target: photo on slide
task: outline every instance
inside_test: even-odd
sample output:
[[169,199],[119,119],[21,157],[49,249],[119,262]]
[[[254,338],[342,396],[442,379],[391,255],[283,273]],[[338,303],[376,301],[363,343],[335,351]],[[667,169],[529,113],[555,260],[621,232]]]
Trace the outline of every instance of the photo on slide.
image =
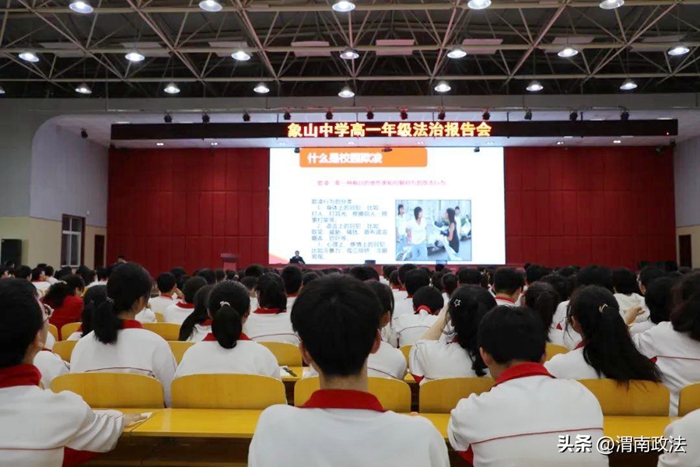
[[456,262],[472,260],[472,217],[471,200],[427,200],[396,200],[394,213],[396,218],[395,241],[396,262],[430,262],[439,261]]

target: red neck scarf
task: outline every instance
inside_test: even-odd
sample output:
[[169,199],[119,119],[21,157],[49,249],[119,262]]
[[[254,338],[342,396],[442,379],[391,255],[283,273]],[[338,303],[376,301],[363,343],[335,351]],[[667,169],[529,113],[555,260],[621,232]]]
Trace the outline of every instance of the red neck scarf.
[[554,378],[541,363],[528,362],[527,363],[523,363],[512,366],[503,371],[494,384],[494,386],[510,380],[532,376],[547,376]]
[[39,386],[41,379],[41,372],[33,365],[21,364],[14,366],[0,369],[0,388],[4,388],[22,386]]
[[[216,342],[216,339],[212,333],[208,333],[204,338],[203,341],[208,342]],[[246,334],[242,333],[239,336],[238,340],[241,341],[249,341],[251,340]]]
[[259,308],[254,311],[255,314],[276,314],[283,313],[287,310],[282,310],[278,308],[275,308],[271,309],[259,307]]
[[373,395],[367,392],[352,390],[326,389],[321,389],[314,392],[306,403],[301,408],[343,409],[349,409],[370,410],[380,412],[385,412],[379,400]]
[[212,319],[207,319],[198,324],[201,326],[211,326],[213,321]]
[[431,315],[433,314],[431,309],[426,305],[420,305],[414,312],[414,314],[417,315],[422,311],[424,311],[429,314]]
[[186,309],[194,309],[195,305],[192,303],[187,303],[183,301],[180,302],[176,304],[179,308]]
[[122,322],[122,329],[141,329],[143,328],[142,324],[138,321],[134,320],[121,320]]

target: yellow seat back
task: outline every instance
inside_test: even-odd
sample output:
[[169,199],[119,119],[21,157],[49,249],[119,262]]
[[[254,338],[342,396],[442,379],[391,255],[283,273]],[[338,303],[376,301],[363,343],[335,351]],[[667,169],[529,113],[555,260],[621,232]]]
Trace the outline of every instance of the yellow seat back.
[[[368,388],[370,393],[377,397],[384,409],[402,413],[408,413],[411,409],[411,393],[410,386],[405,382],[390,378],[368,377]],[[308,378],[303,378],[296,382],[294,389],[294,405],[298,407],[303,406],[309,399],[314,392],[320,389],[320,381],[318,377],[312,377]]]
[[457,378],[442,379],[426,382],[420,386],[419,397],[419,412],[430,413],[449,413],[454,408],[461,399],[469,397],[472,394],[480,394],[484,392],[488,392],[494,384],[494,380],[488,376],[483,377]]
[[546,361],[551,360],[555,355],[568,353],[568,349],[566,347],[554,344],[548,343],[546,346]]
[[164,321],[165,323],[163,314],[156,312],[154,312],[156,319],[158,323],[163,323]]
[[93,373],[73,373],[56,377],[51,384],[51,390],[57,393],[61,391],[70,391],[79,395],[93,408],[164,408],[164,397],[163,388],[160,382],[154,378],[144,375],[125,373],[109,373],[95,372]]
[[408,366],[409,364],[409,357],[412,346],[413,345],[410,345],[400,346],[400,350],[404,356]]
[[277,379],[265,376],[233,374],[204,374],[186,376],[175,379],[172,384],[172,408],[255,410],[261,410],[276,404],[287,404],[285,388],[284,384]]
[[185,352],[195,343],[193,342],[171,341],[167,341],[175,358],[178,364],[180,364]]
[[80,328],[82,323],[81,322],[77,322],[73,323],[69,323],[61,327],[61,336],[63,340],[67,339],[69,337]]
[[78,341],[59,341],[55,343],[52,351],[60,357],[66,362],[70,362],[73,350]]
[[59,340],[58,331],[57,327],[55,325],[51,324],[49,324],[49,328],[48,329],[55,339],[57,341]]
[[697,409],[700,409],[700,383],[696,383],[685,387],[680,391],[679,406],[679,416],[683,416]]
[[173,323],[162,323],[159,322],[155,323],[143,323],[142,325],[144,329],[147,329],[159,335],[168,341],[178,341],[179,339],[180,325]]
[[282,366],[299,367],[303,365],[301,353],[298,346],[289,343],[273,342],[258,342],[262,345],[268,348],[276,357],[279,365]]
[[589,379],[578,381],[588,388],[597,398],[605,416],[668,416],[670,399],[669,391],[663,384],[646,381],[632,380],[628,386],[609,379]]

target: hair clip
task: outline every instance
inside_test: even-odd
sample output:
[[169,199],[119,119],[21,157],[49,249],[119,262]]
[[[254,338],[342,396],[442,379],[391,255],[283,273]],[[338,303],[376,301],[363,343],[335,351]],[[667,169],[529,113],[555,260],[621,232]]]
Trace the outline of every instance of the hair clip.
[[453,301],[455,307],[459,307],[461,304],[461,299],[456,299],[455,301],[454,299],[454,303]]
[[607,304],[604,304],[599,307],[599,312],[602,313],[604,312],[605,308],[609,307],[608,306]]
[[229,302],[225,301],[221,301],[220,303],[220,307],[227,306],[231,306]]

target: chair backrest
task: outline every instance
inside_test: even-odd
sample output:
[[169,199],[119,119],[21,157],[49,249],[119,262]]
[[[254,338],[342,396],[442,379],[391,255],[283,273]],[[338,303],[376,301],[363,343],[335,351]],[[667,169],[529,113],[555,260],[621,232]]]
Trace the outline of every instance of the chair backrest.
[[51,390],[56,393],[67,390],[78,394],[93,408],[156,408],[160,409],[164,407],[164,395],[163,388],[160,382],[154,378],[148,376],[128,373],[109,373],[95,372],[93,373],[72,373],[56,377],[51,384]]
[[[407,413],[411,411],[411,393],[410,386],[405,382],[390,378],[368,377],[368,388],[370,393],[376,396],[385,410],[389,410],[401,413]],[[297,381],[294,388],[294,405],[298,407],[304,405],[315,391],[320,389],[320,381],[318,377],[308,377]]]
[[168,343],[174,356],[178,364],[180,363],[185,353],[191,346],[195,344],[194,342],[172,341],[168,341]]
[[75,323],[69,323],[61,327],[61,336],[63,340],[67,339],[69,337],[75,332],[79,329],[82,323],[78,322],[73,322]]
[[54,344],[52,351],[60,357],[66,362],[70,362],[73,350],[78,341],[59,341]]
[[285,385],[277,379],[265,376],[234,374],[203,374],[186,376],[175,379],[172,384],[172,408],[221,409],[252,410],[261,410],[276,404],[287,404]]
[[679,416],[684,416],[693,411],[700,408],[700,383],[695,383],[683,388],[680,393],[679,404]]
[[568,349],[566,347],[554,344],[550,343],[546,344],[546,360],[548,361],[552,359],[555,355],[568,353]]
[[669,391],[663,384],[646,381],[634,380],[630,381],[629,385],[622,384],[610,379],[589,379],[578,381],[588,388],[597,398],[605,416],[668,416],[670,399]]
[[301,353],[298,346],[289,343],[273,342],[258,342],[262,345],[268,348],[275,356],[280,366],[284,365],[289,366],[299,367],[303,365]]
[[168,341],[176,341],[179,339],[180,325],[173,323],[163,323],[158,322],[154,323],[143,323],[142,325],[144,329],[147,329],[159,335]]
[[165,323],[163,314],[156,312],[154,312],[156,319],[158,323],[163,323],[164,321]]
[[409,357],[412,346],[413,345],[406,345],[400,347],[400,350],[404,356],[406,360],[407,364],[409,364]]
[[461,399],[469,397],[472,394],[479,394],[489,391],[494,384],[494,380],[488,376],[482,377],[440,379],[426,382],[420,386],[419,395],[419,412],[432,413],[448,413],[455,408],[457,404]]
[[52,334],[56,341],[60,340],[59,339],[58,330],[56,326],[52,324],[49,324],[49,332]]

